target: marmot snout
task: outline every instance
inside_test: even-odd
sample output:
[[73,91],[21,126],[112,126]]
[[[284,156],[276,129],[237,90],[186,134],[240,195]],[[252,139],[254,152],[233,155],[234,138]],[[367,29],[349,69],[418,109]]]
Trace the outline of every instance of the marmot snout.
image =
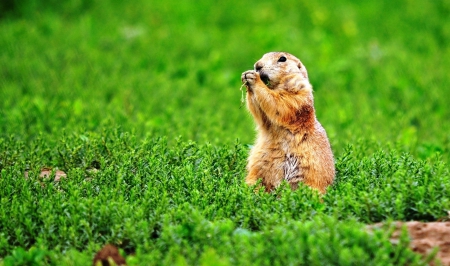
[[260,60],[255,63],[255,69],[244,72],[241,77],[242,81],[247,86],[247,106],[257,125],[258,136],[256,142],[251,151],[248,161],[246,183],[253,186],[260,178],[267,191],[271,191],[285,179],[293,189],[297,188],[299,182],[302,182],[324,194],[328,186],[333,182],[335,174],[334,160],[329,141],[325,131],[316,118],[313,100],[312,89],[306,69],[299,59],[289,53],[281,52],[272,52],[264,55]]

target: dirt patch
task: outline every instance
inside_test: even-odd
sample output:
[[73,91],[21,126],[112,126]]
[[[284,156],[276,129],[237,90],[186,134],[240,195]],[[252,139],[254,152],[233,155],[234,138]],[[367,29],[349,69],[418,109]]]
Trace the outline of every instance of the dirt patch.
[[[404,225],[407,229],[410,237],[411,238],[410,247],[414,252],[421,254],[426,258],[435,247],[440,248],[435,258],[439,259],[442,265],[450,266],[450,222],[432,222],[424,223],[415,221],[413,222],[394,222],[392,225],[395,229],[391,237],[391,242],[395,244],[398,243],[401,233],[402,228]],[[369,226],[369,229],[381,229],[385,224],[379,223]]]

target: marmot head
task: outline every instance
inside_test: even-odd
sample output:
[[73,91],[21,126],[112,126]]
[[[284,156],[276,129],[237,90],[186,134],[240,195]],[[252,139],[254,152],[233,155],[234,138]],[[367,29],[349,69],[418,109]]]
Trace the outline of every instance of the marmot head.
[[261,80],[271,89],[277,88],[280,83],[286,82],[286,78],[290,79],[294,78],[309,82],[306,68],[304,66],[299,59],[292,55],[288,53],[284,52],[271,52],[263,55],[261,59],[255,63],[254,67],[255,71],[259,73]]

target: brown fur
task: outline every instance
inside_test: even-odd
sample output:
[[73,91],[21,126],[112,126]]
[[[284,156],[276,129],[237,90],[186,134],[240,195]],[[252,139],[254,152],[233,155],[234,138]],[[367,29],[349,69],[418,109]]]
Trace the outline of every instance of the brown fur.
[[255,69],[244,72],[241,77],[242,81],[247,86],[247,106],[257,125],[258,136],[256,142],[251,151],[248,159],[246,183],[253,186],[260,178],[267,191],[270,191],[279,185],[284,180],[288,181],[292,189],[296,189],[300,181],[322,193],[326,193],[326,188],[333,182],[335,174],[334,160],[329,141],[325,131],[316,118],[313,99],[312,88],[309,82],[307,72],[301,61],[291,54],[281,52],[272,52],[264,55],[255,65]]

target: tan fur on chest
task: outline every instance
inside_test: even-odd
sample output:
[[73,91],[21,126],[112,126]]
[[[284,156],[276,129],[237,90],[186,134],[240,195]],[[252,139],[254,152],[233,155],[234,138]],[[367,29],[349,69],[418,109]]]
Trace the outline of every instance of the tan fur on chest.
[[307,185],[324,193],[333,180],[335,175],[334,160],[329,141],[325,131],[316,118],[313,102],[312,88],[308,80],[306,69],[297,58],[287,53],[267,53],[255,64],[255,70],[250,70],[243,73],[241,78],[247,89],[247,106],[257,125],[258,137],[250,153],[247,166],[248,174],[246,178],[246,183],[253,186],[260,178],[267,191],[271,191],[285,179],[293,189],[297,188],[299,182],[303,182]]

